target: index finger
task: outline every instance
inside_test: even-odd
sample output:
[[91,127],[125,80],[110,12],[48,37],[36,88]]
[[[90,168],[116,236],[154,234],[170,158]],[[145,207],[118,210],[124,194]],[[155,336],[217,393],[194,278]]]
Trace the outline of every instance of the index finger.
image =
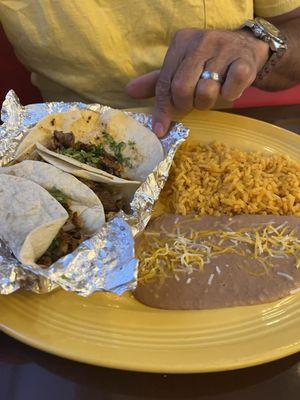
[[155,93],[155,104],[153,112],[153,122],[152,124],[153,130],[157,135],[159,137],[163,137],[167,132],[169,128],[171,121],[172,102],[171,97],[171,85],[172,79],[176,71],[181,60],[181,50],[179,46],[175,37],[173,41],[166,54],[158,79],[156,86]]

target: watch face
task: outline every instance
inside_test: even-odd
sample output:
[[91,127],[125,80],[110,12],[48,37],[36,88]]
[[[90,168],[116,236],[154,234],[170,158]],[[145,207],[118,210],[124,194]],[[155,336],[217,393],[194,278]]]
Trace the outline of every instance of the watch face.
[[258,24],[262,26],[263,29],[267,31],[267,33],[275,37],[276,38],[280,38],[281,35],[279,29],[278,29],[272,24],[265,20],[261,18],[256,18],[255,20]]

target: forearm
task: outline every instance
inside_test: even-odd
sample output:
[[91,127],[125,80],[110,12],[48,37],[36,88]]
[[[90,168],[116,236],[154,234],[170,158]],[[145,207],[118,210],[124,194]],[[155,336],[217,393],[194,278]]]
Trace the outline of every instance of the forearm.
[[296,18],[276,25],[286,37],[288,41],[288,49],[280,61],[272,69],[269,74],[262,79],[258,79],[254,82],[253,86],[269,91],[283,90],[293,86],[300,82],[300,18]]

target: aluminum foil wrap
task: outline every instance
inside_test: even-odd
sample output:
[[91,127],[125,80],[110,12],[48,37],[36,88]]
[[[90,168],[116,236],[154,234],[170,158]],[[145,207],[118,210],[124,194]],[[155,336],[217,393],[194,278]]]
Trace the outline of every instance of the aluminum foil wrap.
[[[9,294],[21,288],[39,293],[47,293],[58,287],[71,291],[83,296],[87,296],[97,291],[109,291],[120,295],[125,291],[134,289],[136,284],[138,261],[135,257],[134,250],[134,236],[143,230],[151,217],[152,208],[160,193],[166,181],[173,158],[178,147],[188,135],[188,129],[179,123],[175,123],[167,136],[162,141],[166,157],[140,186],[134,195],[131,204],[131,212],[127,214],[122,211],[102,227],[98,234],[85,241],[72,253],[62,258],[46,269],[23,265],[16,259],[4,243],[0,239],[0,294]],[[1,110],[1,119],[3,123],[0,127],[0,167],[12,160],[18,145],[30,127],[49,114],[67,111],[78,108],[85,108],[95,111],[99,111],[106,107],[99,104],[68,103],[58,102],[33,104],[22,107],[14,91],[10,91],[7,95]],[[152,124],[151,117],[141,113],[128,113],[134,118],[147,127],[151,128]]]

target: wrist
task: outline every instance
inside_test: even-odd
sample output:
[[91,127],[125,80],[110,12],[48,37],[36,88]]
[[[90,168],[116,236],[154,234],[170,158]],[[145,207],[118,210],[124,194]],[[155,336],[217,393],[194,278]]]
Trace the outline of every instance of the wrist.
[[246,29],[239,29],[237,32],[251,43],[253,49],[255,54],[257,64],[257,68],[259,72],[260,71],[262,67],[266,64],[271,55],[270,47],[269,44],[255,37],[251,31]]
[[244,24],[239,28],[245,30],[246,30],[250,33],[262,43],[266,43],[269,47],[269,51],[268,58],[265,58],[266,54],[264,52],[262,46],[258,47],[258,60],[260,64],[259,71],[257,75],[257,79],[261,80],[268,74],[269,74],[274,67],[282,57],[285,53],[288,47],[288,43],[286,38],[278,28],[263,18],[258,17],[253,20],[246,20]]

